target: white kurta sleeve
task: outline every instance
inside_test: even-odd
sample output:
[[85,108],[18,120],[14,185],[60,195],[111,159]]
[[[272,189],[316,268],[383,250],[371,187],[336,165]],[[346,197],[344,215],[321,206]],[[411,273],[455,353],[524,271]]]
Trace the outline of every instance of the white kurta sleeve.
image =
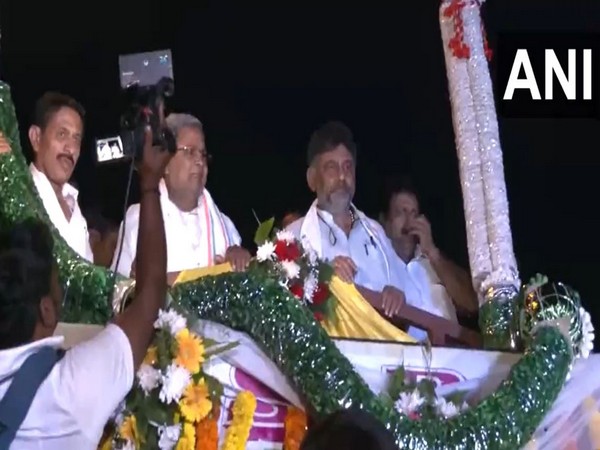
[[61,399],[62,407],[70,412],[79,425],[80,430],[91,441],[99,441],[106,423],[119,404],[125,397],[133,385],[134,376],[133,357],[130,343],[124,332],[117,325],[109,324],[104,330],[94,337],[70,349],[58,364],[59,375],[56,379],[54,388],[57,392],[57,398]]
[[241,245],[242,241],[241,237],[237,229],[231,219],[225,214],[221,213],[226,230],[227,233],[231,240],[230,246],[237,246]]
[[[120,227],[119,236],[115,249],[111,269],[126,277],[130,277],[133,262],[135,261],[137,250],[137,241],[139,226],[139,205],[132,205],[128,210],[125,218]],[[125,224],[125,232],[123,236],[123,227]]]

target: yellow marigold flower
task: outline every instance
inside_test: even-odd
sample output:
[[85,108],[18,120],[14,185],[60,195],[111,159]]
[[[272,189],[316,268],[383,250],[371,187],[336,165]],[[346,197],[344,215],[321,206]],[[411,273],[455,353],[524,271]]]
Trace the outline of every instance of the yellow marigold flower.
[[182,434],[176,446],[176,450],[195,450],[195,442],[196,438],[195,431],[195,426],[189,423],[185,422],[183,426]]
[[132,442],[136,444],[136,449],[139,445],[139,441],[140,437],[137,427],[137,421],[135,415],[128,415],[124,420],[122,424],[119,429],[119,434],[121,438]]
[[246,391],[242,391],[237,397],[232,408],[233,416],[232,421],[227,429],[222,450],[244,450],[252,427],[254,414],[256,407],[256,398],[252,392]]
[[143,361],[144,364],[150,365],[154,365],[158,360],[157,347],[153,345],[148,348],[147,352]]
[[199,372],[201,364],[204,362],[204,347],[198,336],[191,334],[187,328],[185,328],[176,335],[177,351],[177,355],[175,359],[175,363],[187,369],[190,373],[195,374]]
[[182,415],[186,420],[194,423],[200,421],[208,415],[212,409],[212,403],[209,397],[208,388],[203,377],[197,384],[191,383],[188,385],[179,404],[180,410]]

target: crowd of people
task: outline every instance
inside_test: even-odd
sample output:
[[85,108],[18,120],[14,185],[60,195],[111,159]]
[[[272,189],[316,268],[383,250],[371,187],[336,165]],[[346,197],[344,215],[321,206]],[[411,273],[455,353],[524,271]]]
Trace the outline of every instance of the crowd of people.
[[[162,120],[176,137],[177,151],[173,155],[152,146],[151,132],[147,132],[143,156],[139,166],[141,202],[130,206],[119,230],[92,218],[89,225],[78,204],[78,190],[69,182],[80,155],[85,119],[84,109],[77,101],[63,94],[49,92],[38,100],[28,135],[34,156],[29,170],[50,219],[62,237],[82,258],[136,279],[136,296],[128,308],[97,336],[64,352],[60,351],[63,339],[53,335],[60,316],[61,293],[52,252],[52,240],[46,225],[29,222],[17,224],[2,236],[0,254],[0,423],[9,407],[18,412],[0,434],[0,448],[45,448],[95,448],[110,415],[132,386],[135,370],[139,365],[152,336],[152,325],[165,298],[167,286],[173,283],[181,271],[229,262],[236,271],[245,271],[253,255],[243,247],[236,226],[219,208],[206,188],[209,166],[203,123],[192,115],[175,112]],[[315,201],[305,213],[289,213],[281,224],[322,258],[330,262],[340,279],[381,293],[379,304],[373,305],[390,317],[402,317],[402,308],[406,303],[452,321],[477,311],[477,301],[468,272],[453,263],[437,248],[428,219],[421,213],[417,192],[408,184],[399,185],[390,190],[386,209],[377,220],[366,216],[353,202],[356,185],[356,146],[350,129],[340,122],[327,122],[310,136],[307,152],[307,187],[314,193]],[[10,142],[0,133],[0,160],[12,151]],[[19,382],[32,373],[42,374],[36,385]],[[426,337],[421,329],[408,330],[417,340]],[[320,448],[313,437],[309,448]]]

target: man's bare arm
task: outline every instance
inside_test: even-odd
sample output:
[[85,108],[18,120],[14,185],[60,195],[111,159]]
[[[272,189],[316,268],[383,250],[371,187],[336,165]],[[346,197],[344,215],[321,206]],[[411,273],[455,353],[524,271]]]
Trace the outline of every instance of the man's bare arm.
[[139,170],[141,192],[139,228],[137,250],[136,285],[135,296],[131,303],[121,315],[114,322],[121,327],[130,341],[135,368],[139,367],[143,360],[153,335],[154,330],[153,325],[157,317],[159,309],[164,306],[167,292],[166,265],[167,259],[165,231],[160,201],[158,186],[169,158],[166,151],[152,147],[152,137],[147,132],[143,159]]
[[457,309],[469,313],[475,313],[478,309],[478,301],[469,274],[463,269],[446,257],[438,250],[428,255],[433,268],[453,301]]

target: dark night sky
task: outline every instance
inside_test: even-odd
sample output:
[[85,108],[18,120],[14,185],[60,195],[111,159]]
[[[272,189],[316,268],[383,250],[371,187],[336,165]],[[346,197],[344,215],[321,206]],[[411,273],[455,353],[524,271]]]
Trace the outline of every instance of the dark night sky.
[[[232,218],[248,242],[256,225],[251,211],[253,207],[262,219],[281,214],[287,209],[306,209],[311,199],[304,182],[306,144],[313,129],[328,119],[342,119],[352,128],[360,146],[357,204],[369,213],[376,214],[380,203],[379,193],[384,175],[409,172],[417,181],[439,245],[458,261],[467,263],[463,212],[438,18],[438,1],[424,0],[358,8],[348,4],[314,7],[247,7],[182,6],[177,2],[158,2],[161,6],[151,10],[143,1],[83,3],[77,8],[45,5],[34,11],[30,3],[11,0],[2,5],[1,77],[11,85],[23,131],[36,98],[50,88],[73,95],[88,108],[87,143],[75,177],[81,188],[83,207],[99,203],[107,216],[120,220],[126,177],[126,167],[94,168],[92,138],[116,132],[119,115],[117,54],[166,48],[173,50],[176,92],[172,107],[198,115],[206,126],[208,147],[214,158],[208,185],[222,210]],[[587,305],[600,318],[595,280],[600,271],[599,244],[600,213],[595,198],[598,188],[600,128],[597,120],[505,120],[500,123],[515,245],[524,281],[537,271],[576,286]],[[483,9],[492,47],[499,30],[557,30],[600,31],[600,6],[598,2],[569,0],[555,1],[489,0]]]

